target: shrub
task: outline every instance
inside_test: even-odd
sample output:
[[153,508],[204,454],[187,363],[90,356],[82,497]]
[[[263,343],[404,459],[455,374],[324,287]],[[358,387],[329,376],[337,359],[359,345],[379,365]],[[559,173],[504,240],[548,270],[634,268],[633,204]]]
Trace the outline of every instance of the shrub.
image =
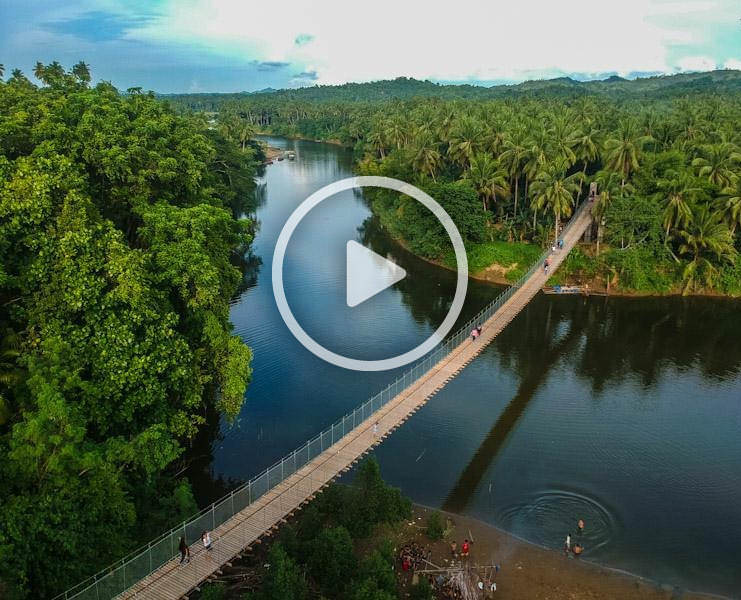
[[426,535],[432,540],[437,540],[442,539],[444,530],[441,516],[439,512],[435,511],[430,514],[427,519],[427,524]]

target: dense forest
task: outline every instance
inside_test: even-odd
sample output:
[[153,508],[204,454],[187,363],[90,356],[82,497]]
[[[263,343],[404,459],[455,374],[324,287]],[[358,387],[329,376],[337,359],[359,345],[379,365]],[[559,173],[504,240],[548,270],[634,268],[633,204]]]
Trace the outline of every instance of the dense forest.
[[91,88],[89,67],[81,62],[67,72],[59,63],[37,64],[34,74],[43,85],[36,87],[18,69],[0,80],[0,482],[0,598],[51,598],[197,510],[189,484],[182,476],[184,448],[209,415],[237,416],[250,378],[251,351],[231,331],[227,304],[243,280],[238,265],[253,236],[251,220],[241,217],[253,202],[254,176],[263,156],[257,144],[240,141],[234,127],[211,128],[203,118],[177,115],[166,103],[135,88],[123,95],[107,82]]
[[[564,268],[554,277],[627,292],[741,294],[741,233],[741,72],[718,72],[658,77],[629,81],[614,77],[604,81],[582,83],[563,79],[492,88],[441,85],[407,79],[256,94],[185,96],[172,99],[179,108],[217,111],[221,120],[238,118],[263,132],[339,142],[354,148],[359,173],[396,177],[426,188],[453,216],[466,239],[471,270],[476,273],[495,263],[512,281],[543,246],[552,243],[557,229],[595,181],[600,192],[591,242],[572,252]],[[387,228],[417,253],[449,264],[452,258],[443,232],[426,213],[403,198],[373,193],[373,208]]]

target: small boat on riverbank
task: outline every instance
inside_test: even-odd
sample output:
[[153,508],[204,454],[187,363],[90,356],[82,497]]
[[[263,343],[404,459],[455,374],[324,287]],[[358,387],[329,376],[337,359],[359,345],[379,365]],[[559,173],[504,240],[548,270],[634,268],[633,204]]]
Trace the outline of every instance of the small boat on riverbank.
[[592,295],[601,296],[607,296],[606,292],[600,291],[590,290],[589,286],[577,286],[573,285],[569,286],[563,285],[558,285],[543,288],[543,293],[548,294],[568,294],[572,295],[577,294],[588,296]]

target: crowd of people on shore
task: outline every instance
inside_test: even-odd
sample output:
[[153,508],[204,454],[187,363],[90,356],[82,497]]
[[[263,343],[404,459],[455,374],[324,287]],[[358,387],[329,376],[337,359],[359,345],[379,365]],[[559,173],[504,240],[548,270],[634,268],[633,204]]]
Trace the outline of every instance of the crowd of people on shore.
[[421,569],[427,563],[431,560],[432,550],[429,546],[422,546],[413,541],[403,546],[399,554],[399,559],[401,563],[402,572],[415,571]]

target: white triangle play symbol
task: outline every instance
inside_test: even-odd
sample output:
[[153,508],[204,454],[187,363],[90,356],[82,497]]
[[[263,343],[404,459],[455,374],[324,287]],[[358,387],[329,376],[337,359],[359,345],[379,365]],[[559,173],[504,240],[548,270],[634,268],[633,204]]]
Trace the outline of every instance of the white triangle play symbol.
[[393,262],[366,248],[362,245],[354,241],[347,241],[346,264],[347,273],[346,284],[346,302],[349,307],[354,307],[365,301],[406,277],[406,271]]

